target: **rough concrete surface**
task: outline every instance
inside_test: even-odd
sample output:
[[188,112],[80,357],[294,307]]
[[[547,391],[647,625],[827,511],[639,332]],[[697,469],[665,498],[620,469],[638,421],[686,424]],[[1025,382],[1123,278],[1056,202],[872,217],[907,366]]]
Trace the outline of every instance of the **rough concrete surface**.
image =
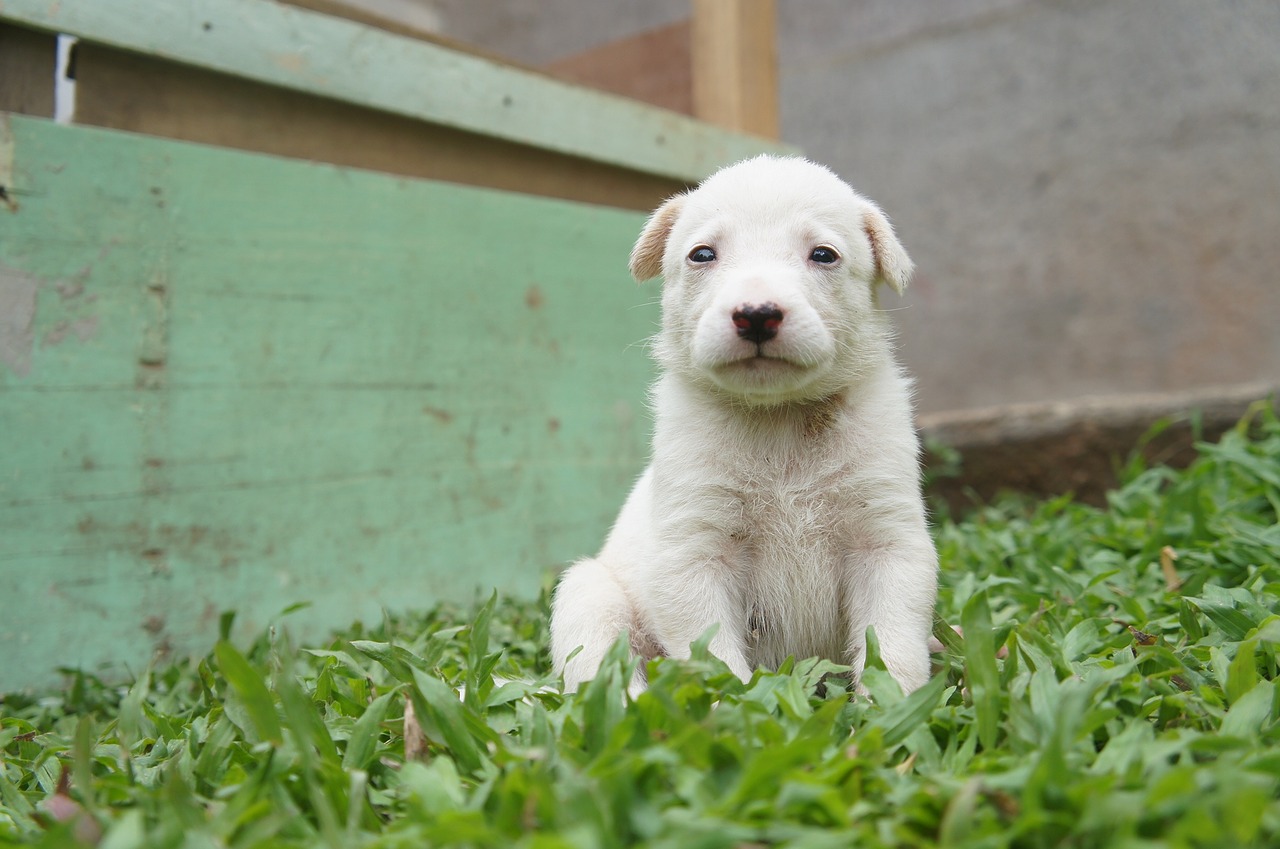
[[[1227,430],[1246,420],[1259,403],[1280,404],[1280,382],[1261,382],[1228,388],[1170,393],[1144,393],[1127,397],[1107,396],[1056,402],[1007,405],[983,409],[924,414],[918,422],[925,443],[930,495],[948,505],[953,514],[959,514],[1008,490],[1043,497],[1072,493],[1078,500],[1097,505],[1105,503],[1106,493],[1118,483],[1120,469],[1137,450],[1148,465],[1186,466],[1196,458],[1196,442],[1218,440]],[[951,468],[945,447],[960,451],[960,468]]]
[[937,410],[1143,391],[1166,391],[1263,379],[1280,372],[1280,140],[1280,6],[1272,2],[1197,3],[1192,0],[1093,2],[837,3],[808,1],[781,20],[782,119],[787,137],[844,173],[888,209],[921,270],[898,315],[905,360],[918,378],[921,409]]

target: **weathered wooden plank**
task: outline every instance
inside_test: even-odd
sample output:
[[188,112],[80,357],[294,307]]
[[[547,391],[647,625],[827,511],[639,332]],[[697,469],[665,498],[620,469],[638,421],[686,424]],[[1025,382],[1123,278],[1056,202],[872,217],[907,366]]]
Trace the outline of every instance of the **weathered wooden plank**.
[[776,139],[779,131],[775,0],[693,0],[692,48],[694,116],[726,128]]
[[495,586],[508,593],[534,593],[555,567],[596,547],[647,452],[644,393],[651,371],[641,343],[655,327],[654,294],[630,283],[625,259],[643,218],[639,213],[380,175],[12,116],[9,120],[20,207],[0,214],[0,299],[15,291],[27,305],[21,321],[0,326],[0,493],[0,642],[21,648],[21,663],[0,663],[0,691],[39,683],[60,664],[143,663],[153,650],[206,649],[220,610],[237,608],[244,629],[258,628],[285,605],[306,600],[312,607],[289,618],[305,632]]
[[52,32],[64,32],[90,41],[481,134],[675,179],[696,181],[722,164],[770,149],[783,149],[775,143],[719,129],[690,118],[410,38],[287,5],[250,0],[118,0],[112,3],[6,0],[0,7],[0,19]]
[[124,51],[81,42],[77,60],[77,123],[401,174],[649,211],[670,195],[684,189],[687,183],[443,126]]
[[288,4],[324,14],[343,18],[369,26],[437,44],[447,48],[503,61],[500,57],[485,51],[474,45],[467,45],[425,27],[413,19],[409,12],[426,11],[431,7],[419,10],[400,4],[380,4],[352,3],[345,0],[279,0]]
[[24,28],[0,25],[0,110],[47,117],[54,116],[54,87],[56,64],[56,39],[53,35],[35,32]]

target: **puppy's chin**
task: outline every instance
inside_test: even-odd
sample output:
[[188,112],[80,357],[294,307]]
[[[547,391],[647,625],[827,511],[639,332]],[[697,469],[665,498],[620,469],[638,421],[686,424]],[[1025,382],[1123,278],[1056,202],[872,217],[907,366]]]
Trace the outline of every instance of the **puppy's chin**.
[[767,405],[803,401],[824,394],[821,389],[823,369],[815,365],[796,362],[766,353],[752,354],[734,359],[697,365],[701,374],[721,390],[741,401],[755,405]]

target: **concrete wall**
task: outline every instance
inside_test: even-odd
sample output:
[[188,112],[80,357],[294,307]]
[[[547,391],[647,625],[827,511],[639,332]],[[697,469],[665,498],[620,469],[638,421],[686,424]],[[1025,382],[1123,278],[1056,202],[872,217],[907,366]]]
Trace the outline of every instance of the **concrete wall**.
[[[1107,394],[1179,390],[1276,378],[1280,370],[1280,5],[1271,0],[1075,0],[778,0],[783,136],[833,167],[888,210],[919,267],[919,277],[897,311],[903,356],[919,379],[919,407],[926,411]],[[481,5],[462,0],[432,2],[443,32],[536,65],[688,14],[685,0],[648,3],[498,0]]]
[[1108,393],[1172,390],[1280,376],[1280,4],[1269,2],[1202,3],[1195,0],[1130,0],[1106,2],[1021,2],[982,0],[901,3],[802,0],[785,4],[781,24],[782,112],[786,137],[841,171],[887,207],[921,270],[900,314],[904,356],[919,378],[921,407],[937,409]]

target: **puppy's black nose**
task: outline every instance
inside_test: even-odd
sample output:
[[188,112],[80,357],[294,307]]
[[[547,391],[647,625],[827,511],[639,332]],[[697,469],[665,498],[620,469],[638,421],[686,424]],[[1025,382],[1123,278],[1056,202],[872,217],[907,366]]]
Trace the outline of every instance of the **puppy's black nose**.
[[739,337],[754,343],[759,344],[774,338],[783,319],[784,315],[781,309],[772,302],[761,305],[742,305],[732,313],[732,320]]

